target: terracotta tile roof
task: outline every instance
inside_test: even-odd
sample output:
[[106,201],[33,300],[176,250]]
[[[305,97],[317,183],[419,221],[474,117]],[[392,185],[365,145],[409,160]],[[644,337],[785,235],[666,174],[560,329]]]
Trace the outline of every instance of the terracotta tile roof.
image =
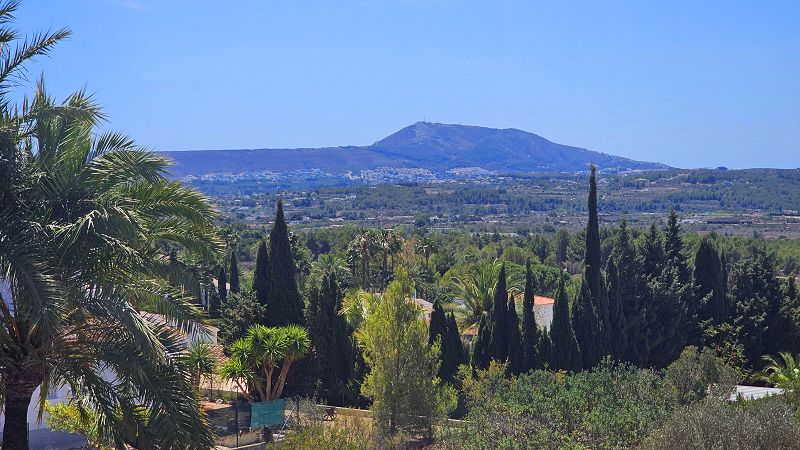
[[534,305],[553,305],[555,301],[553,298],[543,296],[535,295],[534,298]]

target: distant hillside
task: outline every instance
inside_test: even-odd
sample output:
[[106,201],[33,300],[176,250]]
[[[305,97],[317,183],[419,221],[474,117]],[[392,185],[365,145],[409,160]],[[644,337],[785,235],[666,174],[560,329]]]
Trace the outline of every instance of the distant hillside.
[[173,176],[201,175],[226,173],[237,174],[268,171],[279,172],[318,169],[331,173],[358,172],[382,167],[401,168],[423,168],[433,172],[444,172],[454,168],[477,167],[493,171],[516,172],[568,172],[585,171],[590,162],[594,162],[602,172],[663,169],[669,167],[659,163],[637,161],[580,148],[554,143],[535,134],[515,129],[496,129],[483,127],[417,122],[369,146],[356,146],[323,148],[220,150],[164,152],[177,163],[172,170]]

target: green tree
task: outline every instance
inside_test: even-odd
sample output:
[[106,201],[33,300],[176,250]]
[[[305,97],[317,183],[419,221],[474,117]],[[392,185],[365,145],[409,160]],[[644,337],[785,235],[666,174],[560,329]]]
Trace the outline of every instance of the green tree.
[[538,358],[542,368],[549,366],[549,362],[552,357],[552,349],[553,345],[549,334],[546,328],[541,331],[539,335],[539,340],[536,346],[536,350]]
[[454,406],[454,394],[452,390],[444,389],[437,378],[439,345],[429,346],[427,327],[422,319],[420,308],[408,300],[412,293],[411,283],[405,271],[400,271],[384,293],[384,300],[367,316],[363,327],[355,333],[365,349],[364,356],[370,369],[362,387],[362,393],[373,400],[371,408],[377,428],[382,432],[393,436],[399,430],[423,431],[430,433],[436,420],[446,417]]
[[[610,316],[612,310],[618,307],[621,311],[622,316],[621,323],[618,312],[615,330],[619,329],[623,336],[618,337],[616,344],[617,350],[624,352],[618,358],[635,364],[640,362],[641,357],[639,341],[643,335],[643,331],[646,325],[646,311],[642,301],[640,275],[636,257],[636,252],[627,227],[627,221],[623,218],[618,229],[611,256],[616,272],[616,278],[608,272],[609,283],[613,288],[616,299],[612,300],[610,287],[609,294],[610,306],[612,301],[617,301],[619,306],[610,307]],[[625,343],[620,349],[620,341]]]
[[489,353],[490,359],[500,362],[505,362],[508,357],[508,353],[510,338],[510,331],[508,305],[508,294],[506,286],[506,271],[504,263],[500,269],[498,280],[495,290],[493,304],[490,316],[491,322],[489,345]]
[[455,316],[452,312],[447,315],[447,324],[445,332],[442,338],[442,360],[439,372],[440,379],[449,383],[454,383],[460,366],[466,363],[466,356]]
[[267,262],[267,271],[266,322],[267,326],[282,326],[292,324],[301,324],[303,320],[303,302],[298,289],[296,277],[296,270],[288,228],[285,221],[282,201],[278,200],[275,220],[269,238],[270,253]]
[[240,290],[240,279],[238,265],[238,260],[236,254],[236,248],[235,246],[231,249],[230,262],[230,292],[239,294]]
[[472,359],[472,367],[479,369],[484,369],[488,368],[491,360],[491,356],[489,347],[491,336],[491,326],[487,320],[486,315],[482,315],[479,324],[477,331],[477,336],[474,345]]
[[615,360],[620,361],[626,360],[628,344],[627,338],[628,326],[623,309],[623,301],[620,292],[620,288],[621,281],[613,258],[608,260],[606,272],[608,286],[607,290],[609,302],[609,315],[611,330],[611,335],[612,355]]
[[462,320],[467,327],[477,325],[485,313],[490,313],[492,306],[492,300],[496,287],[501,264],[498,260],[486,261],[470,266],[462,276],[454,276],[451,281],[451,287],[455,295],[463,299],[465,305]]
[[231,293],[226,304],[223,304],[221,310],[220,339],[225,347],[230,347],[233,343],[246,335],[248,329],[252,326],[261,322],[264,314],[264,308],[262,304],[258,302],[253,292],[244,292],[239,294]]
[[88,447],[97,450],[111,450],[114,448],[102,431],[101,427],[100,416],[93,410],[70,403],[57,403],[55,404],[45,403],[44,407],[44,411],[47,415],[45,421],[47,426],[50,430],[82,435],[86,438]]
[[[713,326],[719,325],[725,322],[728,314],[727,281],[721,257],[709,237],[704,237],[701,241],[695,255],[694,264],[694,273],[695,299],[700,303],[692,308],[696,313],[698,323]],[[699,336],[692,340],[697,341]]]
[[[307,331],[303,328],[296,325],[290,325],[282,327],[267,327],[263,325],[255,325],[248,330],[246,337],[235,342],[230,348],[231,356],[221,368],[220,373],[222,377],[235,382],[243,392],[247,393],[248,398],[253,398],[247,386],[252,386],[261,401],[275,400],[281,397],[287,376],[293,364],[305,356],[310,348],[310,342]],[[279,371],[275,379],[275,369]]]
[[507,352],[508,356],[509,368],[512,374],[518,374],[524,372],[524,352],[522,346],[522,336],[520,331],[519,318],[516,309],[515,301],[513,295],[511,295],[507,307],[508,315],[507,319],[508,335],[508,348]]
[[537,346],[540,340],[539,331],[535,319],[534,311],[535,281],[531,269],[530,259],[526,263],[525,287],[523,301],[522,332],[522,340],[523,358],[522,371],[525,372],[535,369],[541,368],[541,361],[537,352]]
[[260,240],[256,256],[255,266],[253,276],[253,289],[259,304],[266,307],[268,303],[268,280],[269,276],[268,271],[268,265],[269,257],[266,243],[262,240]]
[[429,338],[428,342],[430,346],[439,339],[440,340],[445,333],[447,325],[447,320],[443,309],[437,298],[434,302],[429,324]]
[[307,321],[313,353],[313,365],[316,378],[321,382],[319,395],[330,403],[343,405],[348,401],[353,401],[354,397],[349,388],[349,383],[353,375],[355,356],[355,349],[351,339],[352,329],[344,316],[340,312],[343,300],[343,293],[339,285],[335,270],[323,275],[319,286],[311,296],[307,313]]
[[[209,448],[214,439],[195,397],[187,368],[179,363],[181,345],[176,329],[149,321],[142,309],[156,310],[183,332],[198,332],[202,313],[191,305],[191,295],[184,294],[197,280],[185,273],[185,291],[169,285],[169,253],[164,247],[180,249],[183,256],[210,262],[223,247],[213,226],[214,212],[204,196],[164,177],[169,162],[163,157],[139,148],[130,138],[115,132],[100,133],[96,127],[105,117],[82,91],[57,104],[40,84],[32,98],[21,106],[13,105],[11,93],[28,59],[48,53],[55,43],[70,34],[65,30],[39,34],[14,49],[19,34],[9,26],[18,3],[4,1],[0,8],[0,98],[0,320],[0,390],[5,418],[2,448],[12,450],[28,449],[27,414],[36,387],[45,392],[64,383],[81,388],[75,392],[76,400],[94,405],[109,437],[123,441],[122,429],[138,431],[141,438],[152,437],[174,448]],[[99,375],[104,370],[114,374],[112,382]],[[36,402],[43,407],[44,395]]]
[[573,312],[573,327],[582,355],[584,367],[589,368],[593,367],[605,356],[611,354],[610,335],[610,323],[606,288],[601,269],[601,256],[597,201],[596,169],[593,164],[590,170],[588,203],[589,217],[586,232],[586,248],[584,262],[585,270],[580,294],[576,300]]
[[221,304],[227,303],[228,294],[228,290],[227,288],[228,282],[224,266],[221,266],[217,277],[217,292],[216,299],[211,301],[210,314],[213,318],[219,316]]
[[203,376],[213,373],[216,365],[216,361],[211,353],[210,345],[202,342],[194,344],[190,347],[184,358],[183,363],[191,369],[192,373],[191,378],[195,389],[198,389]]
[[550,329],[550,339],[552,343],[552,347],[549,361],[552,368],[558,370],[579,371],[582,367],[582,358],[580,349],[571,325],[569,313],[569,306],[568,301],[564,287],[563,277],[559,282],[558,292],[556,296],[553,314],[553,318]]

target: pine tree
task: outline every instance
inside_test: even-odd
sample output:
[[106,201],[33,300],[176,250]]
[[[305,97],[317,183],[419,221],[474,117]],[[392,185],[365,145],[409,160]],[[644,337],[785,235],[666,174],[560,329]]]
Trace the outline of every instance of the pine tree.
[[562,370],[579,371],[582,367],[582,358],[580,349],[571,325],[569,311],[568,301],[564,287],[564,281],[562,277],[559,281],[558,293],[555,300],[553,316],[550,331],[550,338],[552,342],[552,348],[550,354],[550,364],[554,370]]
[[278,200],[277,211],[275,221],[269,236],[270,252],[267,264],[267,295],[266,300],[267,310],[267,326],[283,326],[291,324],[301,324],[303,320],[303,303],[298,289],[296,277],[296,270],[290,241],[288,228],[285,221],[282,201]]
[[552,351],[552,342],[549,333],[545,327],[539,335],[539,340],[536,346],[536,351],[538,358],[538,366],[533,369],[543,369],[551,365]]
[[522,338],[519,323],[519,319],[513,295],[511,295],[507,306],[508,314],[507,325],[509,329],[508,338],[508,354],[509,368],[512,374],[518,374],[524,372],[524,354],[522,346]]
[[267,304],[268,288],[267,284],[268,276],[268,254],[266,244],[263,240],[261,240],[257,251],[254,271],[253,284],[253,290],[255,291],[257,300],[259,304],[266,306]]
[[522,370],[525,372],[542,367],[541,363],[537,350],[537,346],[540,340],[539,333],[535,320],[534,308],[535,286],[535,282],[531,268],[530,259],[526,263],[526,273],[523,303],[522,332],[523,363]]
[[238,266],[238,262],[236,254],[236,249],[237,248],[233,247],[231,252],[230,261],[230,280],[229,280],[231,292],[236,293],[240,293],[240,282]]
[[489,351],[490,359],[500,362],[505,362],[508,357],[508,353],[510,333],[510,328],[508,322],[508,294],[506,286],[506,271],[504,263],[500,270],[495,290],[493,305],[491,313],[491,326],[489,346]]
[[491,358],[489,347],[491,336],[491,332],[489,323],[486,318],[486,315],[482,315],[480,321],[476,338],[473,349],[472,362],[472,366],[477,369],[488,369]]

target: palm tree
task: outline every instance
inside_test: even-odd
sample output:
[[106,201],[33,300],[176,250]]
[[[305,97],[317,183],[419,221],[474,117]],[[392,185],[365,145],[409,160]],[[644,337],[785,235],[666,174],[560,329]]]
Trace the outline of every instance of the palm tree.
[[416,254],[423,256],[425,260],[425,264],[426,268],[429,267],[429,259],[432,254],[433,253],[439,250],[439,246],[437,242],[428,236],[426,235],[419,238],[415,243],[414,249]]
[[211,349],[209,344],[203,342],[197,343],[190,348],[185,356],[184,363],[192,369],[192,381],[195,389],[198,389],[203,376],[213,373],[216,365],[216,361],[211,353]]
[[[41,82],[33,98],[20,107],[12,106],[7,96],[26,59],[46,53],[67,31],[38,35],[14,51],[8,51],[17,34],[7,26],[18,3],[5,1],[0,7],[0,97],[0,392],[5,414],[2,449],[9,450],[28,449],[27,411],[37,386],[42,393],[62,384],[70,387],[77,405],[97,411],[100,427],[118,447],[127,442],[140,448],[210,448],[214,437],[198,404],[191,383],[191,370],[183,361],[184,345],[177,332],[200,333],[202,313],[191,305],[192,297],[169,283],[172,267],[167,250],[170,246],[197,260],[211,260],[222,247],[211,221],[215,214],[203,195],[163,178],[169,161],[136,146],[132,140],[118,133],[93,134],[96,124],[104,118],[98,107],[81,91],[59,104],[47,95]],[[166,317],[164,322],[153,321],[138,310],[145,307]],[[46,396],[37,399],[40,409]]]
[[796,389],[800,384],[800,354],[793,356],[788,352],[780,352],[778,358],[771,355],[766,355],[762,358],[767,364],[761,376],[761,380],[771,383],[776,386],[787,389]]
[[[283,327],[268,327],[261,325],[255,325],[248,330],[247,336],[234,343],[231,348],[231,358],[222,366],[221,375],[226,379],[233,380],[243,391],[247,392],[246,386],[252,386],[262,401],[268,401],[280,398],[289,371],[293,363],[305,356],[309,352],[310,342],[307,331],[303,328],[296,325],[290,325]],[[274,371],[280,369],[277,379],[274,378]],[[252,397],[247,393],[247,398],[252,402]]]
[[450,283],[452,289],[456,296],[463,299],[465,307],[460,315],[461,322],[468,327],[477,325],[483,314],[490,311],[501,264],[499,260],[487,261],[471,266],[463,275],[453,277]]

